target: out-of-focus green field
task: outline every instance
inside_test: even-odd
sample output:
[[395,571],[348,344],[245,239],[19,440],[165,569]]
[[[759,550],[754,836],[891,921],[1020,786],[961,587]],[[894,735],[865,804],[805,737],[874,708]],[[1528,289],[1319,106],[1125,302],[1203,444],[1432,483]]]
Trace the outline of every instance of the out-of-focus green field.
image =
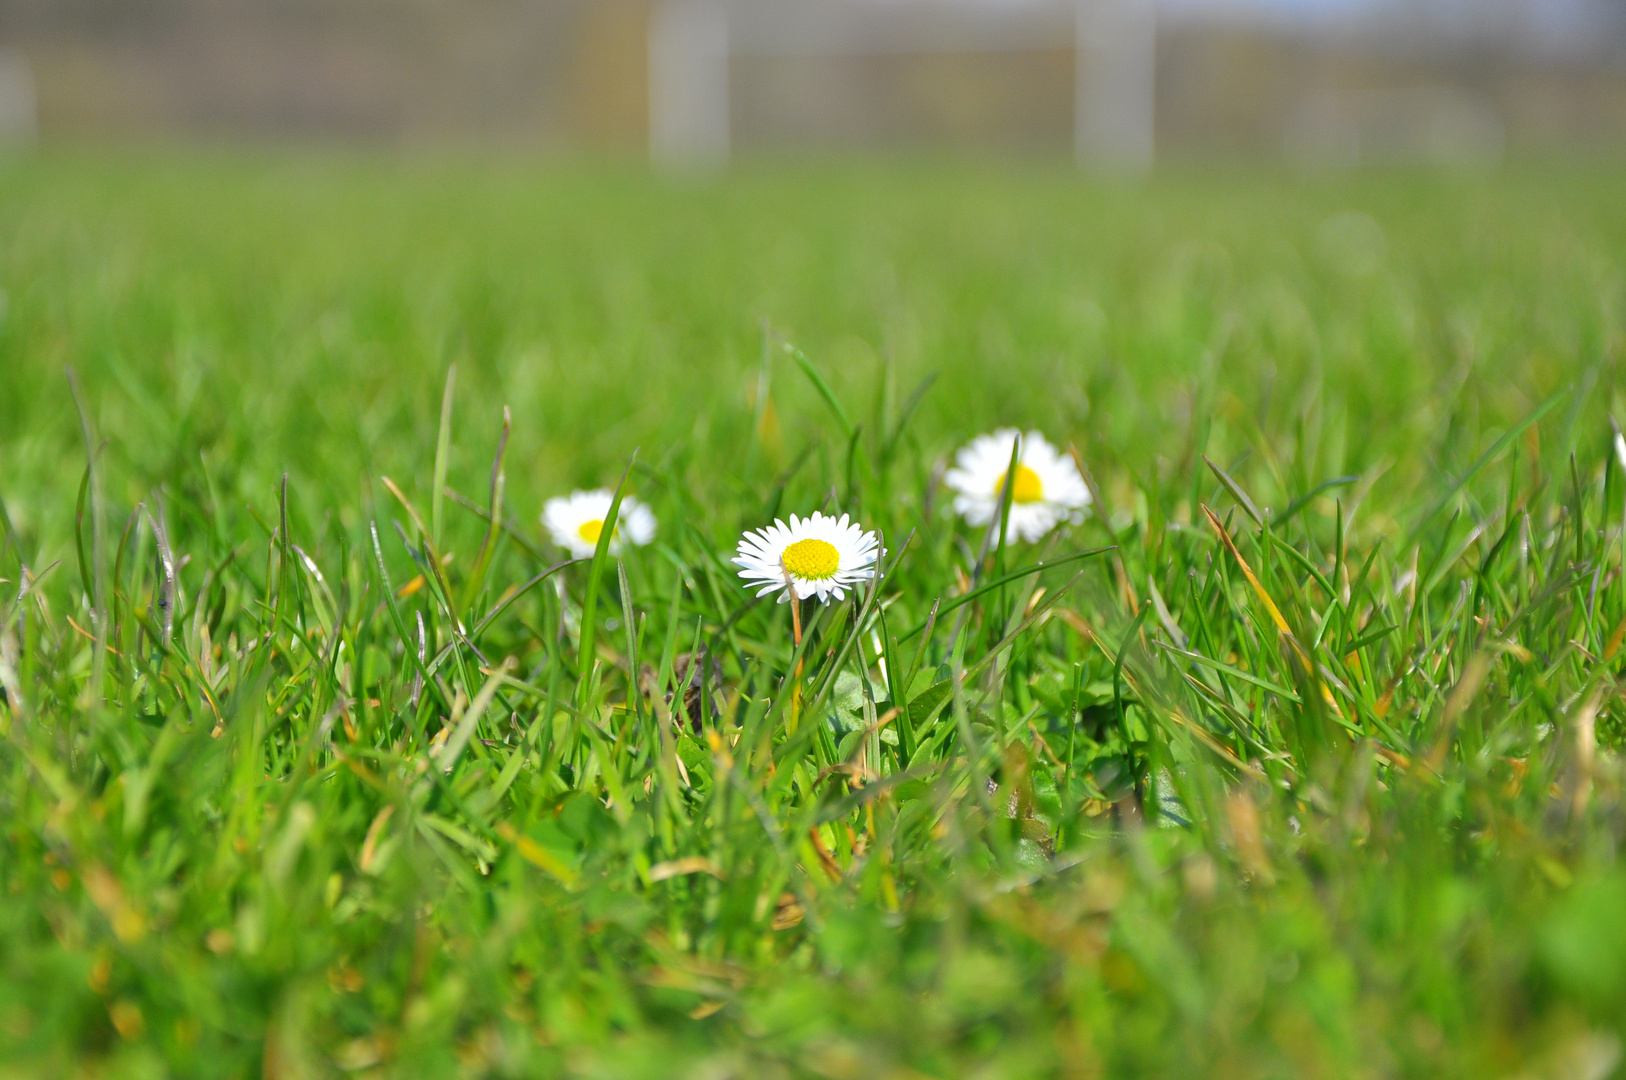
[[[633,167],[301,153],[77,151],[0,162],[0,1076],[1513,1077],[1596,1080],[1620,1074],[1626,1011],[1626,872],[1621,871],[1623,565],[1626,222],[1618,162],[1527,163],[1484,174],[1173,168],[1139,187],[1086,180],[1058,164],[746,162],[724,179],[658,180]],[[1100,499],[1090,520],[1034,546],[992,544],[951,517],[941,469],[965,439],[1001,424],[1037,428],[1078,452]],[[728,563],[741,529],[822,507],[882,529],[889,549],[880,586],[809,617],[799,664],[787,607],[751,600]],[[662,522],[655,545],[560,568],[537,518],[546,497],[621,480]],[[695,729],[672,718],[697,651],[718,666]]]

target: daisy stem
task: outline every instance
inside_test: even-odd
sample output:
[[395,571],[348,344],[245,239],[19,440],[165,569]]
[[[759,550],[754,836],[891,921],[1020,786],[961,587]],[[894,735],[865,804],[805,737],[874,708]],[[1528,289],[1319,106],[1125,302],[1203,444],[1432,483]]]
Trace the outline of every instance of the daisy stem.
[[800,599],[791,583],[787,579],[787,587],[789,591],[793,630],[793,644],[798,656],[793,681],[791,709],[788,730],[790,734],[794,734],[799,726],[800,694],[804,658],[800,651],[802,640],[802,624],[800,616]]

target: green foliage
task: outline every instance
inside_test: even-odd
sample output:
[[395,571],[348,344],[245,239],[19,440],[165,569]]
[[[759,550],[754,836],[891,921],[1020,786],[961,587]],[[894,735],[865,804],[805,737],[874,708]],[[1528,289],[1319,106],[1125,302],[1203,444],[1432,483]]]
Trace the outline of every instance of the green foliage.
[[[0,1076],[1460,1076],[1605,1077],[1618,1072],[1626,1012],[1620,652],[1626,633],[1626,444],[1620,436],[1626,221],[1610,168],[1550,165],[1496,176],[1171,174],[1130,190],[1045,167],[748,165],[726,179],[686,187],[607,168],[173,154],[15,158],[0,171]],[[940,470],[960,442],[999,423],[1038,427],[1078,451],[1098,498],[1090,520],[1032,546],[993,544],[953,519]],[[882,578],[841,604],[807,608],[798,649],[788,607],[751,597],[729,563],[740,529],[816,508],[853,514],[886,537]],[[661,519],[654,545],[568,562],[536,525],[547,496],[622,478]]]

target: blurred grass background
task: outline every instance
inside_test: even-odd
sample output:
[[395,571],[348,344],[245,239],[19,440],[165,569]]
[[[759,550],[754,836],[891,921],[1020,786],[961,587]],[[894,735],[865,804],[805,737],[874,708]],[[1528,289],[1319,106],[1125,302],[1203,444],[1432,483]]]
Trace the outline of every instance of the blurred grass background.
[[[514,492],[533,499],[564,485],[603,480],[636,444],[724,460],[749,432],[765,322],[827,365],[837,389],[869,398],[883,353],[905,389],[933,370],[941,381],[923,403],[917,431],[944,442],[1000,422],[1031,422],[1142,475],[1176,459],[1199,401],[1285,436],[1312,400],[1324,424],[1302,436],[1327,445],[1334,474],[1441,439],[1460,410],[1502,424],[1607,355],[1620,336],[1625,228],[1614,163],[1527,165],[1491,175],[1411,169],[1304,176],[1257,166],[1172,168],[1144,187],[1083,181],[1065,167],[903,159],[887,164],[755,163],[716,183],[660,182],[639,169],[330,155],[156,154],[130,152],[10,158],[0,169],[0,342],[7,380],[0,425],[13,492],[73,489],[77,427],[61,368],[79,370],[100,427],[142,487],[190,470],[205,448],[227,488],[263,503],[285,469],[311,514],[369,472],[411,475],[429,468],[443,368],[458,361],[470,417],[514,409]],[[781,459],[809,436],[807,387],[780,379]],[[60,537],[62,513],[21,497],[17,513],[49,515]],[[454,466],[477,474],[487,450],[470,448]],[[1416,484],[1418,461],[1384,482]]]

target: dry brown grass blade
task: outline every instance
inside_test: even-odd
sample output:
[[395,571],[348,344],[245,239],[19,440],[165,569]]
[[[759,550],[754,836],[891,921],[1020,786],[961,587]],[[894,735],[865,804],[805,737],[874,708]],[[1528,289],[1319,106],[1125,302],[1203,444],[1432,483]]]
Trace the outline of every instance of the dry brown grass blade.
[[1283,638],[1289,645],[1302,666],[1303,675],[1314,683],[1324,703],[1333,715],[1343,720],[1343,715],[1324,680],[1319,677],[1312,659],[1293,633],[1277,605],[1240,552],[1214,512],[1205,503],[1201,508],[1209,523],[1237,564]]
[[1422,762],[1433,773],[1438,775],[1451,745],[1458,721],[1482,688],[1490,667],[1489,657],[1484,652],[1477,652],[1470,658],[1460,678],[1448,697],[1441,717],[1439,734],[1435,743]]
[[1239,551],[1221,522],[1212,510],[1205,503],[1201,508],[1210,525],[1234,559],[1257,596],[1265,607],[1280,632],[1292,639],[1292,633],[1279,608],[1260,582],[1248,563]]

